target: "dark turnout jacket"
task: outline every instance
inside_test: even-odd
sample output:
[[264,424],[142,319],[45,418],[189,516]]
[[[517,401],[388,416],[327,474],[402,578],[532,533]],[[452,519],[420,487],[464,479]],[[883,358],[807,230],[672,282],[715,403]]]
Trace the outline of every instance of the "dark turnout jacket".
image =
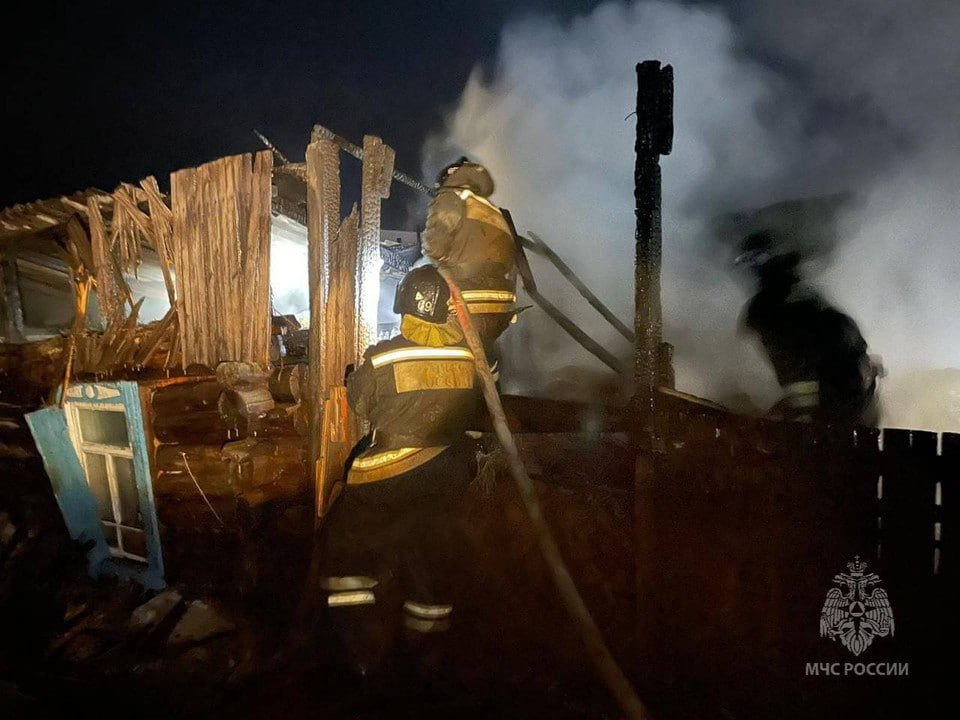
[[476,415],[478,395],[476,387],[474,358],[468,348],[460,345],[437,347],[422,346],[400,336],[376,344],[367,349],[362,365],[347,379],[348,402],[355,412],[370,423],[373,437],[371,446],[354,461],[348,480],[351,484],[384,479],[408,471],[429,460],[464,437]]
[[790,276],[768,279],[748,304],[744,319],[745,325],[757,333],[772,364],[785,396],[782,402],[788,418],[847,424],[876,422],[876,369],[867,351],[867,344],[855,322],[847,315],[833,307],[820,296]]
[[422,244],[424,254],[435,262],[449,268],[463,290],[486,290],[513,291],[515,287],[515,244],[512,232],[501,211],[486,198],[493,192],[493,182],[484,167],[469,163],[448,176],[429,206]]

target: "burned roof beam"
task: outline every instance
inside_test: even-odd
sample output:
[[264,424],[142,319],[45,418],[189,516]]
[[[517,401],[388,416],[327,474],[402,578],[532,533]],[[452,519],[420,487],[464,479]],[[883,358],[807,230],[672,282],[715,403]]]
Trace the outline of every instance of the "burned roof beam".
[[632,343],[635,341],[635,333],[628,328],[583,282],[576,274],[541,238],[532,232],[528,232],[530,238],[518,236],[524,247],[539,255],[547,258],[568,281],[588,302],[606,320],[627,340]]
[[264,145],[267,148],[274,154],[274,160],[278,162],[280,166],[289,164],[289,160],[271,141],[257,130],[255,128],[253,132]]
[[[334,142],[343,151],[359,160],[363,160],[364,153],[363,149],[325,127],[319,124],[314,126],[311,140],[316,141],[323,139]],[[424,184],[405,173],[394,168],[391,173],[392,177],[397,181],[429,196],[433,196],[434,192]]]

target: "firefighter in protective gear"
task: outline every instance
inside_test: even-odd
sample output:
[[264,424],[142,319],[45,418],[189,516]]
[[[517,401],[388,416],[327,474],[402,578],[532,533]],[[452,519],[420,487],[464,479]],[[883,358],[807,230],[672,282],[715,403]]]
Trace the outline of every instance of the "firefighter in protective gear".
[[363,671],[382,665],[402,631],[421,660],[443,646],[438,640],[451,624],[454,577],[460,544],[456,518],[457,505],[473,476],[474,451],[465,436],[476,414],[478,396],[473,356],[463,344],[460,327],[448,313],[449,288],[433,266],[412,269],[397,288],[394,310],[402,315],[401,335],[369,347],[360,366],[347,380],[348,401],[357,414],[371,424],[372,443],[354,458],[342,496],[331,510],[324,528],[325,582],[331,621],[354,667]]
[[494,189],[493,179],[485,167],[464,157],[448,166],[439,174],[436,184],[437,192],[429,207],[422,242],[423,254],[436,264],[449,268],[463,295],[488,356],[494,351],[494,343],[516,317],[516,242],[511,228],[500,209],[488,199]]
[[773,238],[762,230],[745,239],[743,252],[737,260],[738,265],[750,268],[758,279],[758,290],[746,307],[742,322],[749,329],[757,334],[772,364],[784,395],[772,413],[789,420],[845,425],[876,424],[879,418],[876,396],[877,379],[881,373],[879,365],[867,352],[867,344],[855,322],[802,282],[799,271],[801,256],[794,252],[777,252]]

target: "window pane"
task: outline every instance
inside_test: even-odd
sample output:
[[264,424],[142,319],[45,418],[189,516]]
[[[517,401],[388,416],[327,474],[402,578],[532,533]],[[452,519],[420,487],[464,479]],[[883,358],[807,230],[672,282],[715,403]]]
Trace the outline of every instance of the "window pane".
[[110,411],[79,409],[78,414],[81,436],[84,441],[98,443],[121,446],[129,446],[125,417],[124,413],[119,411]]
[[88,482],[100,510],[100,519],[113,522],[114,518],[107,473],[107,458],[102,455],[86,452],[84,456]]
[[127,458],[113,457],[114,469],[114,475],[119,498],[121,516],[120,522],[125,525],[139,528],[143,526],[140,511],[139,500],[134,473],[133,461]]
[[130,554],[145,558],[147,557],[147,552],[145,538],[144,532],[122,528],[119,530],[122,534],[124,552]]
[[69,327],[73,322],[75,304],[73,291],[65,268],[61,282],[57,282],[52,275],[45,277],[43,273],[38,273],[35,264],[18,261],[17,266],[19,276],[18,280],[24,323],[27,327],[40,329],[45,328],[53,329]]
[[102,523],[103,531],[108,545],[112,548],[118,548],[117,534],[117,530],[116,526],[105,523]]

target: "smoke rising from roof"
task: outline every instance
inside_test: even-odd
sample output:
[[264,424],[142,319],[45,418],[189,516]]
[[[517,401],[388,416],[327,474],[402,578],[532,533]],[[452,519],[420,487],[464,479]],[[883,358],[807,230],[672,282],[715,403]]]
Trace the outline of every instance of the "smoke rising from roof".
[[[443,132],[427,141],[423,157],[428,176],[461,151],[488,165],[499,186],[492,199],[512,210],[520,231],[532,230],[545,239],[624,320],[633,317],[633,118],[623,120],[635,107],[637,60],[659,59],[674,66],[676,79],[674,152],[663,160],[664,222],[663,290],[665,338],[676,345],[677,388],[743,407],[764,408],[779,395],[772,374],[753,339],[738,333],[738,315],[751,288],[731,267],[732,247],[717,233],[716,217],[788,199],[852,190],[858,200],[839,214],[835,245],[819,247],[811,262],[812,281],[858,321],[874,353],[881,354],[889,374],[884,423],[950,429],[949,413],[903,401],[897,383],[932,369],[960,366],[960,334],[955,311],[960,264],[953,234],[960,223],[955,195],[960,183],[960,138],[953,129],[960,107],[953,76],[960,63],[960,48],[952,38],[960,27],[960,7],[946,1],[926,0],[901,7],[891,0],[817,0],[797,7],[782,0],[746,0],[729,12],[720,6],[660,2],[606,3],[566,24],[542,15],[505,26],[496,62],[488,75],[475,70]],[[601,367],[536,309],[524,315],[504,344],[523,347],[523,362],[511,364],[520,383],[542,386],[551,373],[569,364]],[[533,268],[546,292],[603,344],[626,356],[631,348],[541,263]]]

